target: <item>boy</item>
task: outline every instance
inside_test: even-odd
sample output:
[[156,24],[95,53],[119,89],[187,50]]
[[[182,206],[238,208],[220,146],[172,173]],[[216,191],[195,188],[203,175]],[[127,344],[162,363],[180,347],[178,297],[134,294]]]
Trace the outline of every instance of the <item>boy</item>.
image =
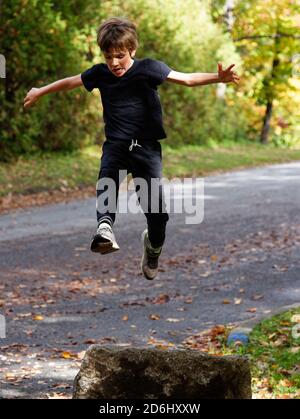
[[[162,120],[162,111],[157,87],[165,80],[187,86],[195,86],[221,82],[231,82],[238,83],[239,77],[232,70],[233,64],[223,71],[222,64],[218,63],[218,73],[183,73],[172,70],[163,62],[148,58],[136,60],[135,55],[138,46],[136,26],[125,18],[111,18],[100,25],[97,34],[97,42],[105,58],[106,64],[97,64],[80,74],[60,80],[44,87],[31,89],[24,100],[24,107],[28,108],[43,95],[54,92],[84,86],[89,92],[98,87],[101,94],[106,139],[102,147],[101,163],[97,186],[97,214],[98,228],[91,244],[91,251],[106,254],[119,249],[112,229],[115,219],[119,185],[123,179],[118,175],[122,172],[131,173],[135,183],[135,188],[141,205],[147,219],[147,229],[142,233],[143,251],[141,263],[142,272],[147,279],[152,280],[157,275],[159,257],[165,240],[166,225],[169,218],[166,211],[161,182],[162,172],[162,157],[160,140],[166,138]],[[115,196],[109,191],[110,201],[107,208],[99,203],[106,192],[105,188],[107,179],[113,180],[115,187]],[[135,182],[138,178],[145,180],[147,184],[147,196],[143,197]],[[153,202],[158,204],[159,210],[154,212],[150,206]],[[157,188],[150,188],[153,181]]]

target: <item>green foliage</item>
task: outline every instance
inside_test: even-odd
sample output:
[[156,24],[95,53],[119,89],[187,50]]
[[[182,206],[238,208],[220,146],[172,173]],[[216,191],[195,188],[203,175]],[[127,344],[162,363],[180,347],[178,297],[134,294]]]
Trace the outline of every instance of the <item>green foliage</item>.
[[[126,16],[137,24],[140,46],[137,52],[137,58],[150,57],[162,60],[175,70],[185,72],[217,72],[217,62],[221,61],[225,67],[234,62],[242,79],[239,87],[232,84],[226,85],[226,93],[222,99],[216,95],[217,85],[200,86],[192,88],[166,83],[159,89],[163,105],[165,125],[168,133],[168,143],[173,145],[219,143],[247,138],[256,141],[261,127],[266,102],[272,98],[274,105],[271,133],[277,145],[294,145],[297,102],[297,87],[291,83],[292,62],[291,57],[299,46],[299,40],[294,36],[278,38],[276,46],[274,38],[240,39],[255,35],[271,35],[282,32],[293,35],[298,5],[288,0],[268,1],[268,8],[263,0],[243,1],[236,0],[235,21],[232,34],[227,32],[222,16],[225,1],[197,0],[128,0],[124,2],[120,0],[61,0],[13,0],[2,3],[0,32],[1,52],[6,57],[7,69],[7,80],[0,80],[0,159],[6,160],[15,155],[38,150],[74,150],[87,143],[103,140],[103,124],[100,116],[99,93],[88,95],[83,89],[43,97],[36,106],[27,111],[23,110],[23,99],[30,87],[39,87],[61,78],[78,74],[93,64],[104,60],[96,43],[96,29],[103,20],[112,16]],[[277,121],[282,118],[289,128],[278,130]],[[271,72],[272,62],[277,56],[280,64]]]
[[[55,3],[48,0],[44,1],[30,0],[14,0],[2,3],[0,36],[1,50],[6,59],[6,80],[1,80],[0,93],[0,160],[7,160],[17,154],[39,150],[71,150],[80,146],[86,137],[88,124],[85,122],[90,119],[92,114],[87,105],[87,95],[79,95],[74,92],[44,97],[39,101],[38,105],[28,111],[23,110],[23,100],[28,90],[32,87],[39,87],[57,79],[80,73],[85,60],[85,40],[78,41],[83,29],[78,29],[75,25],[78,21],[77,11],[75,7],[72,15],[70,6],[65,20],[64,15],[67,2]],[[82,6],[79,11],[89,6],[82,2],[72,2]]]
[[[232,63],[239,65],[241,61],[230,38],[212,21],[207,7],[208,1],[189,0],[183,1],[171,0],[167,2],[160,0],[129,0],[125,2],[119,0],[102,2],[102,16],[106,18],[112,15],[126,16],[131,19],[137,24],[140,46],[137,52],[137,58],[149,57],[161,60],[168,64],[174,71],[189,72],[217,72],[217,63],[219,59],[226,66]],[[233,86],[228,87],[226,96],[224,101],[216,97],[216,85],[202,86],[192,88],[166,83],[160,89],[160,95],[164,111],[164,118],[169,140],[172,144],[191,143],[205,144],[212,139],[218,142],[228,139],[235,140],[245,136],[246,120],[243,116],[240,104],[241,98],[236,94],[236,90]],[[238,111],[241,118],[235,118]]]
[[[245,70],[242,75],[243,81],[242,87],[248,100],[248,108],[247,117],[248,123],[251,127],[252,135],[255,131],[257,139],[263,124],[263,120],[267,103],[273,103],[273,111],[271,123],[271,136],[276,144],[288,144],[293,145],[299,141],[294,128],[299,124],[299,111],[296,119],[299,100],[299,85],[294,85],[293,80],[297,78],[294,72],[293,56],[300,52],[299,24],[300,18],[300,1],[282,0],[235,0],[233,29],[231,34],[237,48],[242,57]],[[214,21],[225,26],[224,11],[225,0],[211,0],[211,11]],[[284,119],[286,126],[278,138],[278,120]],[[288,107],[290,112],[285,112]]]
[[234,346],[226,347],[226,339],[223,338],[223,349],[220,355],[246,355],[250,361],[251,369],[253,398],[258,399],[299,399],[300,393],[300,378],[299,359],[300,340],[299,336],[300,324],[300,308],[296,308],[291,310],[264,320],[253,328],[249,336],[251,343],[247,346],[242,346],[237,344]]
[[255,375],[261,380],[268,378],[268,387],[271,387],[276,396],[282,394],[289,394],[293,396],[299,395],[300,382],[299,359],[299,347],[300,341],[299,334],[293,333],[293,328],[299,330],[297,323],[292,321],[295,318],[300,318],[300,310],[296,309],[284,313],[280,315],[264,321],[255,327],[251,335],[251,345],[249,349],[252,359],[261,361],[255,364]]

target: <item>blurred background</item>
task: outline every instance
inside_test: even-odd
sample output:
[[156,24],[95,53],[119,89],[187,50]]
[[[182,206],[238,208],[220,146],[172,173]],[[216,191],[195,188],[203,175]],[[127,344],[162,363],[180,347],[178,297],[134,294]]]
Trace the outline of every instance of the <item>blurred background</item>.
[[[113,16],[126,16],[137,24],[140,45],[136,58],[150,57],[164,61],[173,69],[183,72],[217,72],[217,61],[223,62],[223,68],[235,62],[235,69],[241,78],[240,84],[217,84],[192,88],[164,83],[160,90],[168,139],[164,143],[167,161],[166,166],[167,174],[172,174],[169,152],[188,146],[207,147],[214,150],[230,144],[233,155],[236,147],[243,147],[244,155],[252,154],[252,164],[255,164],[255,157],[267,151],[259,145],[269,145],[266,161],[272,161],[273,152],[282,157],[282,152],[273,148],[298,149],[300,137],[300,2],[295,0],[150,0],[104,1],[94,0],[13,0],[1,3],[0,52],[6,58],[6,79],[0,79],[0,159],[2,163],[0,169],[1,196],[8,193],[7,185],[14,185],[8,174],[7,163],[26,161],[41,155],[48,158],[74,155],[83,158],[99,156],[104,136],[101,107],[98,90],[89,94],[82,89],[45,96],[29,111],[23,110],[23,100],[29,88],[42,86],[56,80],[80,73],[94,64],[104,61],[96,42],[96,29],[104,19]],[[95,178],[95,168],[90,179],[68,178],[68,173],[60,173],[58,177],[65,179],[66,187],[86,184]],[[207,172],[195,164],[192,174]],[[222,169],[219,157],[213,168]],[[251,162],[237,161],[236,166],[244,166]],[[178,174],[190,174],[188,168],[183,169]],[[287,150],[286,159],[300,157],[294,154],[290,157]],[[58,184],[49,184],[48,188],[55,188]]]

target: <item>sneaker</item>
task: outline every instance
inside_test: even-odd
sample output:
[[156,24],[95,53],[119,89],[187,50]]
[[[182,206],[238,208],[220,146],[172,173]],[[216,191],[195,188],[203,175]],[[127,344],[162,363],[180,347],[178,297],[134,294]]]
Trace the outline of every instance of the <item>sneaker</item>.
[[112,228],[109,223],[103,222],[101,222],[97,230],[96,234],[93,238],[91,245],[91,251],[94,252],[104,254],[110,253],[119,250],[119,247],[116,241]]
[[144,245],[144,250],[141,262],[141,269],[145,277],[149,280],[153,280],[157,274],[158,270],[158,260],[162,250],[162,246],[158,248],[154,248],[152,247],[148,237],[148,230],[146,229],[142,234],[142,238],[141,236],[143,247]]

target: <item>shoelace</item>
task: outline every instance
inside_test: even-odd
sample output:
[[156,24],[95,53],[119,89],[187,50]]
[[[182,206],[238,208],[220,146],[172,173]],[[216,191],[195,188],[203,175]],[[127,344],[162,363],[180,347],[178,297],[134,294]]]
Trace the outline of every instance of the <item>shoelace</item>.
[[100,232],[107,232],[111,233],[112,231],[112,229],[110,227],[104,226],[101,227],[101,224],[98,228],[97,233],[100,234]]
[[135,143],[134,144],[134,139],[130,140],[132,141],[130,146],[129,147],[129,151],[133,151],[132,150],[134,146],[142,147],[142,146],[138,144],[137,139]]

